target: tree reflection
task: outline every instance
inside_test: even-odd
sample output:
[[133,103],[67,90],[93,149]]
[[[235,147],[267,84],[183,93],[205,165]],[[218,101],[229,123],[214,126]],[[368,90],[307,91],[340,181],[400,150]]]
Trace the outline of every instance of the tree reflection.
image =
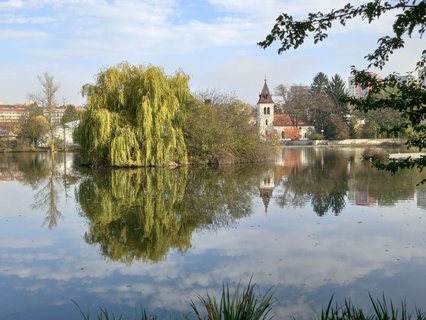
[[243,217],[250,215],[252,212],[252,199],[257,193],[258,178],[264,168],[257,166],[229,166],[224,168],[212,169],[207,169],[203,168],[189,171],[188,180],[184,200],[181,204],[182,211],[185,212],[186,219],[191,221],[199,228],[212,228],[225,227]]
[[62,219],[62,214],[58,208],[59,196],[58,192],[56,167],[55,160],[55,153],[49,154],[49,158],[45,159],[45,163],[49,164],[49,170],[43,180],[44,180],[43,186],[37,192],[34,197],[35,201],[32,207],[34,209],[39,209],[46,212],[46,216],[43,225],[48,227],[50,229],[57,226],[59,219]]
[[[44,211],[46,215],[43,225],[50,229],[58,225],[58,221],[62,218],[62,214],[58,207],[59,205],[59,196],[63,190],[67,191],[70,186],[78,181],[78,178],[74,172],[68,173],[66,160],[67,160],[66,154],[33,153],[17,154],[5,154],[0,157],[0,178],[3,180],[15,180],[19,181],[23,184],[28,185],[35,191],[33,209]],[[57,171],[59,167],[63,168],[62,172]]]
[[276,199],[278,205],[282,207],[289,206],[302,207],[309,203],[317,215],[322,216],[329,212],[339,215],[348,201],[353,204],[366,206],[375,205],[393,205],[399,200],[413,198],[416,188],[416,182],[423,180],[418,172],[410,170],[398,172],[394,175],[372,168],[370,163],[361,161],[361,150],[321,148],[311,148],[309,149],[292,149],[283,151],[282,161],[275,168],[275,175],[280,177],[281,190]]
[[16,180],[35,188],[40,184],[49,173],[50,166],[45,160],[45,154],[35,153],[28,153],[24,154],[18,153],[5,153],[0,155],[0,179],[5,181],[10,180]]
[[187,175],[185,170],[146,169],[121,169],[104,172],[96,172],[92,177],[82,182],[77,190],[76,199],[80,203],[82,212],[90,221],[89,230],[85,235],[85,240],[91,244],[99,243],[102,254],[112,259],[130,263],[135,259],[151,260],[157,261],[163,258],[170,248],[176,248],[182,251],[190,247],[191,232],[184,224],[180,215],[175,213],[175,208],[183,199]]
[[189,170],[185,168],[174,170],[156,168],[120,169],[94,173],[80,184],[76,193],[76,198],[81,207],[81,214],[89,220],[89,229],[84,238],[90,244],[99,244],[101,253],[113,260],[118,260],[129,264],[136,260],[158,261],[164,259],[171,248],[183,252],[191,247],[191,237],[193,232],[198,229],[224,227],[244,216],[251,214],[251,200],[256,188],[256,171],[251,173],[241,168],[228,168],[224,170],[202,169]]
[[355,165],[351,178],[352,187],[354,191],[349,200],[354,204],[359,205],[370,205],[393,206],[398,200],[411,199],[414,197],[417,182],[422,180],[424,175],[416,171],[410,170],[399,171],[392,175],[391,173],[377,170],[371,167],[371,164],[367,162],[360,162]]
[[[282,207],[287,205],[298,206],[304,206],[309,200],[316,215],[322,216],[330,211],[337,215],[342,211],[345,205],[345,197],[348,190],[348,175],[347,171],[348,159],[340,154],[326,149],[310,149],[304,151],[309,152],[309,160],[304,163],[298,161],[294,161],[295,156],[291,155],[293,159],[287,169],[288,175],[281,182],[284,192],[277,197],[277,203]],[[293,151],[293,153],[300,153],[300,150]]]

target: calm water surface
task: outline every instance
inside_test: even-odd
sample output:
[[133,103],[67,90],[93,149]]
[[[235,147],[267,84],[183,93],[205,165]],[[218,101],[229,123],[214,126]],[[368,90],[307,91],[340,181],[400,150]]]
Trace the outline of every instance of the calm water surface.
[[134,314],[144,307],[164,318],[170,315],[190,314],[190,300],[201,294],[218,292],[224,281],[235,287],[240,280],[244,285],[252,277],[263,293],[273,285],[277,299],[273,309],[277,318],[306,318],[318,315],[333,293],[336,301],[343,302],[344,298],[351,298],[358,306],[368,306],[369,294],[379,298],[383,293],[397,303],[406,298],[409,309],[415,305],[426,311],[426,189],[415,185],[423,178],[416,172],[403,172],[393,176],[371,169],[369,164],[360,162],[361,149],[347,148],[286,148],[278,153],[276,164],[226,167],[219,169],[181,169],[177,170],[147,169],[117,170],[96,172],[80,169],[75,154],[56,154],[54,161],[47,154],[0,154],[0,319],[82,319],[72,299],[85,311],[97,313],[100,305],[115,313]]

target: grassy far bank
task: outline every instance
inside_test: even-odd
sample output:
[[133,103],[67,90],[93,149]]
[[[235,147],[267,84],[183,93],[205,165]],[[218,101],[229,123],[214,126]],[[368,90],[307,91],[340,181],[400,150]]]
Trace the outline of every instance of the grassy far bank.
[[[181,319],[212,320],[253,320],[280,319],[273,311],[273,306],[276,302],[272,288],[267,291],[264,295],[260,294],[258,287],[250,281],[247,286],[241,290],[240,284],[232,293],[228,285],[223,285],[221,294],[219,298],[212,296],[208,293],[205,296],[197,295],[197,301],[190,300],[190,306],[192,310],[192,315],[183,314]],[[354,305],[350,299],[339,304],[334,301],[333,296],[330,299],[328,305],[324,307],[315,319],[330,320],[426,320],[426,314],[417,308],[411,311],[407,310],[406,302],[402,301],[399,307],[394,305],[392,301],[388,301],[384,296],[381,298],[375,298],[370,295],[371,311],[366,311]],[[145,309],[141,309],[141,313],[129,318],[123,314],[117,315],[111,313],[105,308],[100,307],[99,313],[94,316],[88,312],[83,312],[77,302],[72,300],[80,312],[81,316],[85,320],[95,319],[100,320],[124,320],[128,319],[143,320],[155,320],[160,319],[154,314],[148,313]]]

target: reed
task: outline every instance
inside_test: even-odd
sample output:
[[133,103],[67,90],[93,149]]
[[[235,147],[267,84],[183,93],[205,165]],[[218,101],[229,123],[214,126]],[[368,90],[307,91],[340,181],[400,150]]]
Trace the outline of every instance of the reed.
[[[272,307],[275,301],[274,295],[271,288],[263,295],[261,295],[258,287],[250,281],[247,286],[241,289],[240,283],[232,293],[228,285],[223,284],[221,294],[219,298],[215,297],[208,293],[204,296],[198,295],[196,301],[191,300],[190,304],[193,314],[190,316],[186,315],[182,315],[182,320],[259,320],[282,319],[273,314]],[[319,317],[314,317],[315,320],[426,320],[426,314],[417,308],[410,312],[407,309],[407,305],[405,299],[398,308],[383,295],[381,299],[377,299],[369,295],[371,306],[369,313],[353,304],[350,299],[346,299],[343,304],[334,303],[334,296],[331,297],[326,307],[322,309]],[[76,302],[72,300],[80,312],[83,320],[128,320],[127,316],[110,313],[106,308],[100,308],[99,313],[92,318],[89,312],[84,313]],[[131,318],[135,320],[156,320],[159,318],[154,314],[147,313],[145,309],[141,309],[141,313]]]
[[390,301],[387,300],[383,294],[382,299],[376,299],[369,295],[372,308],[372,312],[367,314],[363,309],[357,307],[348,299],[342,304],[337,304],[333,305],[333,296],[330,300],[326,308],[321,311],[320,320],[426,320],[426,314],[416,307],[414,312],[408,312],[405,300],[401,302],[401,305],[399,309]]
[[[111,313],[105,308],[100,307],[99,309],[99,313],[93,318],[92,318],[90,313],[88,310],[85,314],[82,310],[76,301],[72,299],[73,304],[77,307],[81,315],[83,320],[89,320],[93,319],[100,320],[128,320],[128,318],[122,314],[118,315]],[[156,315],[154,314],[148,314],[145,309],[142,309],[140,315],[136,315],[133,320],[156,320],[158,319]]]
[[251,280],[241,293],[239,284],[232,295],[228,285],[223,285],[219,302],[215,297],[208,294],[204,297],[200,295],[197,297],[202,306],[198,306],[194,301],[191,301],[191,306],[197,320],[261,320],[272,319],[271,311],[271,307],[274,302],[273,294],[270,289],[264,296],[260,295],[257,286],[251,283]]

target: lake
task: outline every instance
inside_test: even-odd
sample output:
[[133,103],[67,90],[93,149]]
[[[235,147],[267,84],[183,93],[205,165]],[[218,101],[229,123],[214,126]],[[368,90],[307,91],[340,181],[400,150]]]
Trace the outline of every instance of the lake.
[[369,294],[380,299],[383,293],[397,305],[405,298],[409,309],[416,305],[426,312],[426,187],[416,185],[425,176],[413,171],[398,172],[395,176],[371,168],[369,163],[361,162],[362,148],[311,147],[307,148],[287,147],[277,152],[275,163],[216,168],[142,169],[124,169],[93,171],[78,166],[78,154],[57,154],[53,160],[48,154],[0,154],[0,318],[15,319],[82,319],[74,300],[84,312],[98,313],[100,306],[112,312],[132,316],[144,307],[162,318],[179,318],[182,313],[191,315],[190,301],[200,295],[218,293],[224,282],[232,288],[249,283],[251,277],[263,294],[272,286],[276,299],[273,309],[277,319],[302,319],[316,317],[334,293],[334,301],[342,302],[348,297],[358,306],[370,309]]

